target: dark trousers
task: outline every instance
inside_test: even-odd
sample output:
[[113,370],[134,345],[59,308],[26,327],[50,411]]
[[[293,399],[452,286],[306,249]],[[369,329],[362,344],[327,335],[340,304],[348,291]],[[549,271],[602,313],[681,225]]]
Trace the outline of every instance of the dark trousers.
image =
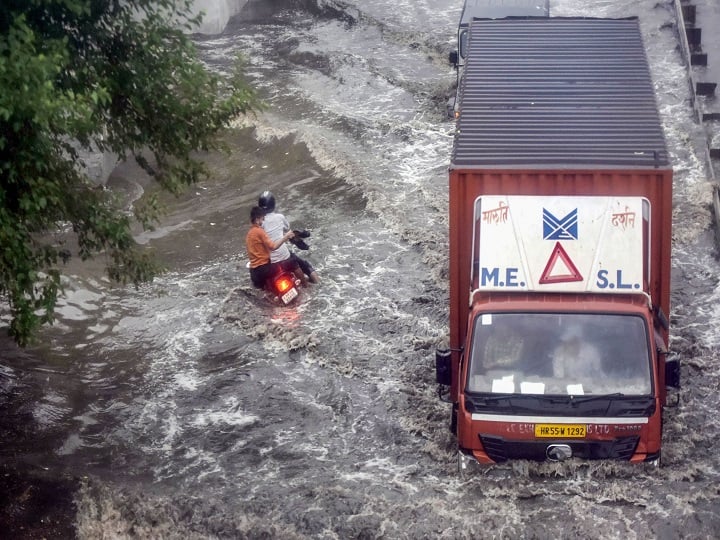
[[250,268],[250,275],[253,286],[261,289],[265,287],[267,280],[283,271],[290,272],[292,273],[299,265],[298,261],[293,260],[291,256],[291,258],[275,263],[268,263],[254,268]]
[[298,256],[292,251],[289,260],[294,261],[297,266],[299,266],[302,271],[305,275],[310,276],[314,271],[313,266],[307,261],[303,259]]

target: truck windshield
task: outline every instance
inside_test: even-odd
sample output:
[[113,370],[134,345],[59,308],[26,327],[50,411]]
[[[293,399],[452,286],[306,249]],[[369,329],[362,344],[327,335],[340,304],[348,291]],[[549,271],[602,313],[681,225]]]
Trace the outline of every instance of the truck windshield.
[[466,388],[467,392],[519,394],[580,395],[600,395],[615,394],[645,396],[651,394],[650,358],[645,321],[640,316],[605,314],[507,313],[496,314],[480,314],[475,321]]

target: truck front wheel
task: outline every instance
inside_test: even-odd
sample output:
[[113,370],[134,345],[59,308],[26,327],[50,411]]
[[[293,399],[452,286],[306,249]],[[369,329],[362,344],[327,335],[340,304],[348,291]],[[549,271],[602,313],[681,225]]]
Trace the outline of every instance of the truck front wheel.
[[658,468],[662,466],[661,451],[658,451],[652,458],[645,461],[645,463],[649,464],[650,465],[654,468]]

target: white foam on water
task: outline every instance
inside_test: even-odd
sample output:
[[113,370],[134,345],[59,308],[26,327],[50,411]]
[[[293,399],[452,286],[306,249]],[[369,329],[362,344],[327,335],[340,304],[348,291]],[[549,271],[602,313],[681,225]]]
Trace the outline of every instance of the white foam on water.
[[[371,530],[389,538],[444,537],[596,536],[606,538],[671,537],[689,527],[689,533],[714,531],[718,461],[712,448],[719,431],[711,422],[717,408],[717,263],[700,245],[711,221],[707,182],[695,144],[684,74],[664,6],[643,2],[557,0],[550,8],[557,16],[640,16],[676,174],[674,266],[700,295],[679,294],[673,314],[673,343],[692,356],[682,360],[694,379],[679,408],[666,412],[665,468],[649,473],[641,466],[612,463],[517,464],[490,468],[465,481],[455,477],[455,440],[447,429],[450,408],[436,399],[432,373],[432,349],[447,336],[445,309],[428,277],[446,264],[446,168],[452,142],[452,124],[429,115],[421,94],[434,86],[412,75],[415,68],[438,80],[452,77],[432,60],[429,67],[422,62],[428,51],[402,48],[417,35],[443,36],[443,47],[452,41],[459,8],[436,0],[394,2],[338,2],[362,18],[337,44],[329,42],[342,26],[330,21],[295,29],[269,25],[262,31],[204,42],[222,62],[238,49],[249,50],[251,73],[276,107],[239,125],[253,125],[259,141],[265,145],[289,135],[308,148],[317,165],[359,188],[368,201],[367,211],[348,217],[326,213],[339,221],[325,226],[335,234],[317,243],[323,281],[291,309],[264,305],[250,288],[228,278],[229,261],[219,261],[197,271],[168,274],[154,284],[124,298],[105,296],[101,305],[115,314],[95,324],[97,341],[110,349],[142,347],[141,361],[147,363],[137,403],[125,410],[126,422],[110,440],[141,441],[156,483],[167,482],[173,492],[122,511],[127,492],[105,494],[106,514],[120,522],[140,508],[158,509],[188,505],[200,531],[245,531],[259,522],[274,527],[269,536],[299,530],[298,537],[356,537]],[[202,363],[219,327],[251,344],[254,393],[245,392],[242,381],[218,389]],[[293,65],[263,51],[269,37],[285,44],[296,38],[299,52],[328,56],[332,76]],[[175,482],[197,489],[197,499],[188,504],[177,494]],[[440,13],[439,29],[420,34],[435,9]],[[403,240],[436,244],[423,254]],[[387,51],[387,62],[376,61],[377,51]],[[392,34],[392,40],[383,41],[378,27]],[[168,530],[186,532],[180,520]],[[269,164],[261,154],[255,168]],[[341,529],[350,522],[362,524],[354,529]],[[231,520],[242,514],[243,525]]]
[[224,400],[224,402],[217,404],[222,410],[212,410],[199,412],[191,424],[195,426],[202,427],[219,426],[223,425],[244,427],[249,426],[260,421],[260,418],[251,414],[247,414],[240,409],[241,405],[235,396]]

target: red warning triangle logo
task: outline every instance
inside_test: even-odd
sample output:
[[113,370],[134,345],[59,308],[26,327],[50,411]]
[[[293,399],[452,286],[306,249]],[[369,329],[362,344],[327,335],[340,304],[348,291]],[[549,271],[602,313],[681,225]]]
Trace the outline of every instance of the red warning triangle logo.
[[547,284],[582,281],[584,279],[560,243],[561,242],[557,242],[554,247],[546,266],[539,280],[539,284]]

